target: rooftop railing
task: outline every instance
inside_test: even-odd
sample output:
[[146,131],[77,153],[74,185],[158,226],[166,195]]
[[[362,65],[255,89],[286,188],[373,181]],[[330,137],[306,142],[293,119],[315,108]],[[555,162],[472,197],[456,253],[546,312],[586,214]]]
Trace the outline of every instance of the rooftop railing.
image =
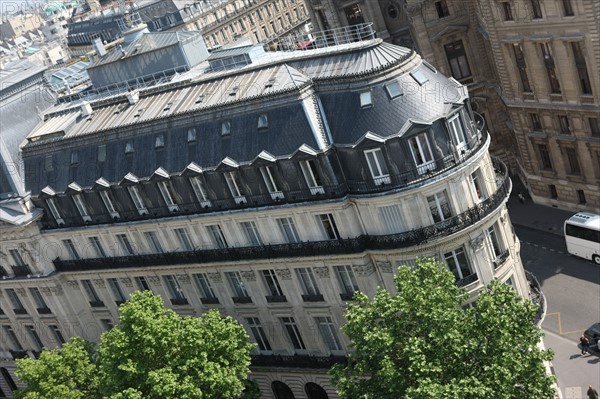
[[507,199],[512,187],[505,165],[497,159],[494,163],[495,170],[502,175],[503,179],[496,192],[485,200],[457,215],[435,224],[395,234],[383,235],[362,235],[354,238],[320,241],[310,241],[304,242],[241,247],[199,249],[188,251],[86,259],[68,260],[56,258],[53,262],[58,272],[88,271],[102,269],[109,269],[220,262],[297,257],[320,257],[324,255],[353,254],[360,253],[370,250],[386,250],[408,248],[450,235],[472,226],[498,209]]
[[369,40],[376,38],[376,34],[372,23],[363,23],[344,27],[303,34],[294,34],[278,38],[275,42],[278,42],[278,49],[291,51],[296,50],[306,50],[329,47]]

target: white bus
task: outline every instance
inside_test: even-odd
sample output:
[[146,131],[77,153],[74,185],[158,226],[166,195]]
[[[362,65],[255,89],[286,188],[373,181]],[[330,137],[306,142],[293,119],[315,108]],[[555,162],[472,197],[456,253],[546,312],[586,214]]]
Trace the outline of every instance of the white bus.
[[600,265],[600,215],[586,212],[581,212],[574,215],[565,221],[564,230],[567,248],[567,251],[572,254],[583,258],[593,260],[596,264]]

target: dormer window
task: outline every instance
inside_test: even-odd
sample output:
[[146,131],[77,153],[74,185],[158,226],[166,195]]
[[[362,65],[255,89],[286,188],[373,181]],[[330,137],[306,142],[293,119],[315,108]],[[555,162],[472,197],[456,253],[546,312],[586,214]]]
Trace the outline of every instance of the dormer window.
[[127,142],[125,146],[125,154],[133,154],[134,151],[134,147],[132,142]]
[[190,178],[190,182],[192,186],[194,192],[199,202],[202,207],[210,207],[211,203],[208,197],[207,192],[201,179],[198,175]]
[[172,196],[171,189],[170,185],[168,181],[159,181],[158,184],[159,189],[164,200],[168,207],[171,212],[175,212],[179,210],[178,206],[174,201]]
[[155,149],[160,149],[164,148],[164,135],[162,134],[155,136]]
[[192,127],[193,128],[189,128],[187,132],[187,139],[188,143],[195,142],[196,142],[197,137],[196,128]]
[[73,165],[78,164],[79,162],[79,156],[78,151],[75,150],[71,152],[70,157],[70,164]]
[[385,86],[385,87],[390,98],[390,99],[394,99],[402,95],[403,94],[402,87],[401,87],[399,82],[395,81],[391,83]]
[[456,147],[456,150],[460,153],[464,152],[467,145],[462,123],[459,112],[448,120],[448,125],[451,135]]
[[314,160],[306,160],[300,162],[301,169],[305,178],[305,180],[310,190],[312,195],[320,194],[324,194],[324,190]]
[[221,125],[221,132],[222,136],[226,136],[230,135],[231,131],[231,125],[230,121],[223,121]]
[[134,205],[138,211],[139,215],[147,215],[148,213],[137,186],[128,186],[127,188],[130,195],[134,204]]
[[85,203],[82,194],[74,194],[72,197],[75,204],[84,222],[86,222],[91,221],[91,217],[90,217]]
[[241,187],[237,173],[237,172],[233,171],[225,172],[225,176],[226,182],[231,193],[235,200],[236,204],[246,203],[246,199]]
[[370,172],[374,182],[378,186],[384,184],[388,184],[391,182],[387,166],[381,149],[377,148],[373,149],[364,151],[367,161]]
[[196,99],[195,104],[199,104],[203,102],[204,98],[204,95],[199,95]]
[[360,102],[361,108],[367,108],[372,106],[372,96],[371,91],[360,92]]
[[273,200],[284,198],[283,194],[278,187],[273,174],[273,167],[271,166],[260,167],[260,171],[269,192]]
[[416,165],[418,174],[423,174],[434,169],[435,167],[435,163],[429,142],[426,133],[422,133],[409,139],[410,147],[413,158]]
[[410,73],[410,74],[417,83],[421,86],[422,86],[430,79],[420,70],[418,69],[414,71]]
[[113,203],[110,197],[108,192],[104,190],[100,190],[99,193],[104,204],[107,210],[112,218],[119,218],[119,214],[114,207]]
[[53,217],[55,220],[59,225],[64,223],[64,220],[63,220],[59,211],[56,205],[55,200],[54,198],[48,198],[46,201],[47,204]]
[[258,129],[267,129],[268,127],[268,119],[267,114],[262,114],[258,116]]

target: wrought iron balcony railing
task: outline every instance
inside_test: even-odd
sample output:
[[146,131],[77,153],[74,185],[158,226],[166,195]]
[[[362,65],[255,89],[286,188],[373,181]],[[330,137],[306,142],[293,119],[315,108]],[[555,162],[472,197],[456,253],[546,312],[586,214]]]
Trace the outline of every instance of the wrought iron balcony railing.
[[346,364],[348,359],[344,356],[322,356],[300,355],[264,355],[251,355],[251,367],[288,368],[321,369],[329,369],[334,365],[339,363]]
[[200,249],[188,251],[88,259],[68,260],[57,258],[53,261],[57,271],[65,272],[90,270],[189,264],[296,257],[302,257],[361,253],[368,250],[385,250],[407,248],[421,244],[430,240],[438,239],[460,231],[471,226],[492,213],[506,201],[511,189],[511,183],[505,166],[499,161],[494,161],[494,168],[502,173],[503,179],[496,192],[483,201],[462,213],[435,224],[396,234],[384,235],[363,235],[353,238],[322,241],[305,242],[244,247],[233,247],[217,249]]

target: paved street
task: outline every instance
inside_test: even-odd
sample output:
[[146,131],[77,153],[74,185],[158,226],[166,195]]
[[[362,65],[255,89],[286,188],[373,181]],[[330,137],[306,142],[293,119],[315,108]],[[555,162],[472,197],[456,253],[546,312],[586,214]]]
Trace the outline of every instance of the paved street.
[[[548,309],[542,327],[546,333],[545,345],[555,351],[554,367],[564,399],[587,399],[585,392],[589,384],[600,387],[600,358],[592,355],[581,356],[577,344],[581,333],[593,323],[600,321],[600,267],[590,262],[567,254],[564,239],[560,234],[560,228],[557,221],[548,222],[550,227],[536,226],[528,227],[516,217],[515,230],[522,243],[521,257],[526,269],[531,272],[538,278],[548,302]],[[540,209],[531,204],[525,206],[529,212],[544,211],[548,208]],[[523,204],[512,204],[511,210],[517,207],[523,207]]]

